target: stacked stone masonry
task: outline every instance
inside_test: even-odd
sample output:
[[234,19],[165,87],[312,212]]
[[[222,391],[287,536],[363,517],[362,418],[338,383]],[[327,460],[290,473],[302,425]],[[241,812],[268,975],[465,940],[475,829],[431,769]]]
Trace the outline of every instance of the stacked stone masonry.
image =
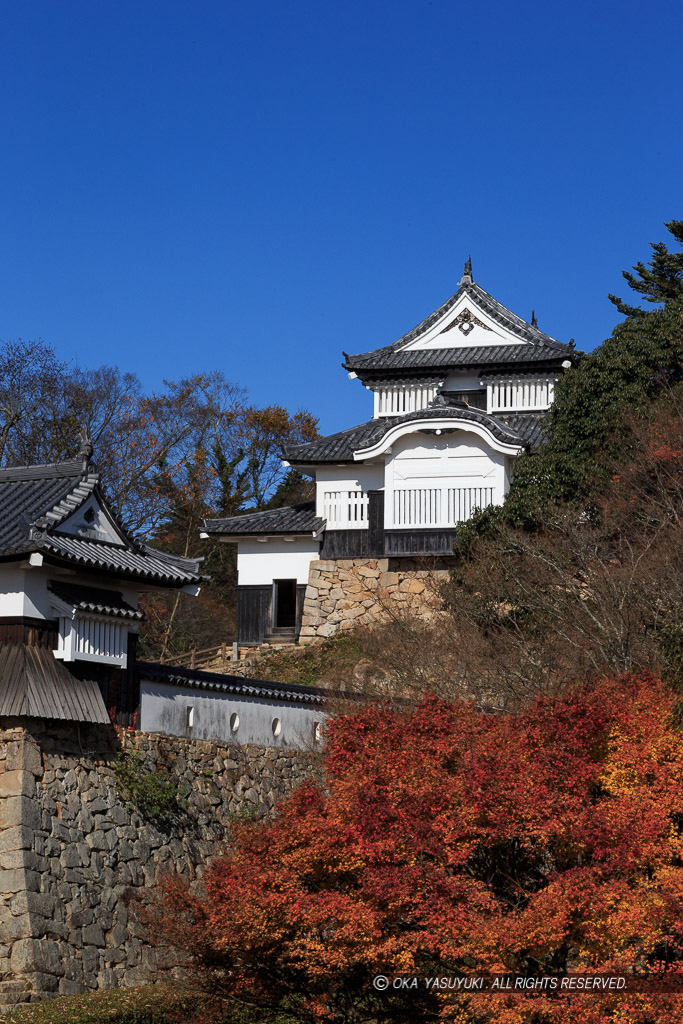
[[332,636],[338,632],[361,626],[369,626],[386,621],[394,615],[406,612],[425,618],[432,617],[442,602],[438,591],[448,576],[448,569],[442,561],[427,565],[414,559],[391,560],[386,559],[352,559],[328,561],[317,560],[311,563],[303,609],[300,644],[310,644]]
[[[127,734],[113,727],[66,725],[23,719],[1,719],[0,730],[0,1008],[53,996],[148,982],[178,963],[177,953],[150,946],[132,908],[136,897],[147,895],[162,871],[176,869],[192,880],[200,879],[206,866],[226,849],[231,823],[240,816],[270,816],[277,799],[289,793],[300,780],[319,771],[319,755],[307,752],[223,744],[149,734]],[[181,799],[182,813],[169,827],[155,827],[122,799],[115,784],[114,767],[121,747],[136,751],[146,766],[167,771]]]

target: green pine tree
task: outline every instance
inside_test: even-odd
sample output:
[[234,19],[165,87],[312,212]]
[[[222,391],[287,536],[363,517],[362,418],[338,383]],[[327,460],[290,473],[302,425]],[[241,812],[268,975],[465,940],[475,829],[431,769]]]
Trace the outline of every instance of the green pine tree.
[[[653,257],[646,266],[641,260],[632,268],[636,273],[622,271],[623,276],[631,288],[648,302],[657,304],[679,299],[683,299],[683,252],[670,252],[665,242],[651,243]],[[610,294],[609,299],[614,303],[621,314],[628,317],[643,317],[647,312],[639,307],[629,305],[620,298]],[[683,220],[673,220],[664,224],[679,244],[683,246]]]

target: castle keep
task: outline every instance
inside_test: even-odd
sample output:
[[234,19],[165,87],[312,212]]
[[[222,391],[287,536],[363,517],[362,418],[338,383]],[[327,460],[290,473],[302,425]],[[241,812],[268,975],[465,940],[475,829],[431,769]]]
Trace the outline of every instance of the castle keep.
[[313,502],[249,515],[204,521],[204,533],[238,545],[237,633],[240,645],[287,639],[308,642],[381,617],[383,601],[400,603],[427,586],[430,569],[443,573],[460,522],[467,520],[475,509],[502,503],[508,491],[516,457],[523,451],[535,451],[543,441],[543,420],[553,401],[555,381],[574,362],[573,348],[540,331],[534,313],[527,323],[474,282],[469,260],[456,292],[440,307],[395,343],[357,355],[344,354],[343,368],[373,394],[373,416],[368,422],[287,450],[286,463],[313,477],[317,496]]

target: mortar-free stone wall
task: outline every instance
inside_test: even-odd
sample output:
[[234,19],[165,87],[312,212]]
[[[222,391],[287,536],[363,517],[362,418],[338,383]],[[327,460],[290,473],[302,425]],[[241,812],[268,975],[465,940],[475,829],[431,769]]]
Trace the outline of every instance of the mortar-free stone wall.
[[[27,719],[0,719],[0,1007],[66,994],[148,982],[176,961],[172,951],[152,948],[131,910],[131,900],[150,891],[162,870],[176,869],[192,880],[200,878],[211,860],[225,851],[232,821],[244,815],[269,816],[276,802],[304,778],[321,770],[318,753],[226,744],[143,733],[131,734],[112,727],[40,722]],[[151,769],[166,769],[183,802],[183,811],[170,828],[156,827],[127,805],[117,791],[113,771],[120,747],[137,752]]]
[[443,562],[428,566],[414,559],[385,559],[340,559],[332,561],[317,560],[311,563],[303,610],[300,644],[310,644],[357,626],[368,626],[389,620],[393,614],[407,611],[419,617],[430,617],[441,606],[440,587],[447,579],[449,570]]

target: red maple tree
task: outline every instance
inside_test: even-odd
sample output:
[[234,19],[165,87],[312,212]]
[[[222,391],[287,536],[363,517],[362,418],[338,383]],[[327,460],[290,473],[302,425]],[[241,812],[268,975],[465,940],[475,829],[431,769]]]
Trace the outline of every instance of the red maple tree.
[[[238,826],[230,855],[207,872],[203,894],[194,893],[178,878],[168,878],[157,924],[166,936],[189,952],[214,989],[246,1006],[290,1012],[297,1021],[441,1020],[514,1024],[633,1022],[667,1024],[680,1020],[680,996],[620,993],[457,994],[425,987],[424,978],[489,975],[501,972],[528,976],[600,971],[627,975],[683,972],[683,753],[676,696],[654,677],[640,675],[600,681],[558,701],[541,700],[519,714],[500,716],[478,712],[470,705],[429,699],[409,711],[372,705],[329,724],[323,787],[309,782],[283,803],[274,822]],[[420,977],[418,989],[375,992],[371,980],[377,975]]]

